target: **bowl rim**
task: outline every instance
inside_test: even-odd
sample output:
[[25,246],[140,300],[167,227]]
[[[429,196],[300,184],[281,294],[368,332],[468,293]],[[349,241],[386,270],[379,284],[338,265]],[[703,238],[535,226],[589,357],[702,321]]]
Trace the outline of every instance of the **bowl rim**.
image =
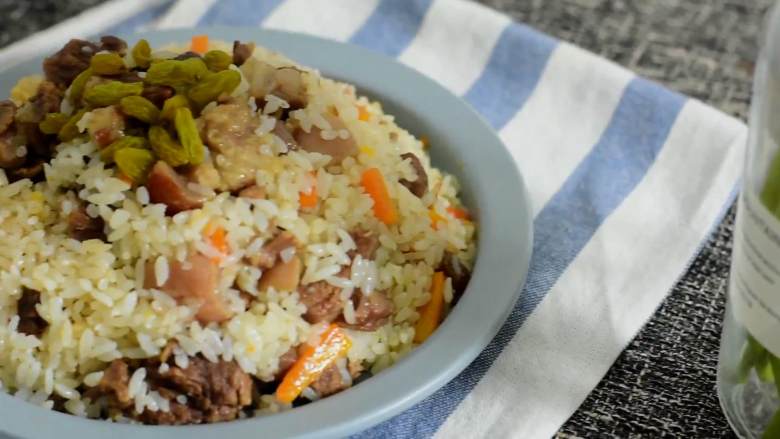
[[[178,29],[123,35],[128,41],[145,37],[154,46],[174,42],[188,41],[190,36],[205,33],[216,39],[254,41],[301,63],[319,69],[324,75],[355,84],[360,93],[376,96],[386,109],[397,107],[408,121],[399,125],[408,129],[410,124],[429,130],[431,139],[441,139],[443,147],[431,149],[432,162],[450,164],[441,167],[458,176],[472,201],[466,203],[475,211],[479,224],[477,257],[471,280],[465,293],[448,317],[429,339],[392,366],[358,385],[340,393],[286,412],[222,423],[192,426],[155,426],[120,424],[86,419],[33,406],[0,391],[0,411],[4,418],[0,431],[24,438],[41,438],[65,431],[83,439],[108,437],[181,438],[193,439],[225,435],[233,438],[254,437],[261,431],[272,431],[276,437],[333,437],[349,435],[371,427],[405,410],[433,393],[467,367],[488,344],[504,323],[519,297],[529,266],[533,236],[530,204],[523,178],[511,155],[493,130],[474,109],[433,80],[393,59],[357,46],[297,33],[264,29],[220,26],[194,29]],[[0,72],[0,93],[7,93],[17,77],[40,70],[40,57]],[[481,297],[486,291],[491,294],[490,301]]]

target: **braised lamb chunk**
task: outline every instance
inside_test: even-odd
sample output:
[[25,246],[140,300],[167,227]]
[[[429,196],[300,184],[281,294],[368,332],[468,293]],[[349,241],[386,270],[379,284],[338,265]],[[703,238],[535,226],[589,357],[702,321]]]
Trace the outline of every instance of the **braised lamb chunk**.
[[20,166],[25,163],[26,154],[19,154],[18,146],[14,140],[16,132],[14,124],[14,119],[16,111],[16,107],[14,103],[10,101],[0,101],[0,168],[7,169],[15,168]]
[[293,233],[286,231],[282,231],[263,246],[257,253],[247,256],[247,260],[253,265],[262,269],[269,269],[275,265],[281,252],[288,248],[295,247],[299,244]]
[[176,173],[174,169],[164,161],[159,160],[154,165],[148,177],[147,184],[147,188],[149,192],[150,198],[153,203],[162,203],[166,205],[166,214],[173,215],[179,212],[198,208],[202,207],[203,203],[207,198],[206,194],[195,190],[187,181],[184,177]]
[[427,191],[428,187],[428,181],[427,174],[419,158],[414,153],[405,153],[401,155],[402,159],[409,161],[417,177],[414,181],[412,181],[405,179],[401,179],[399,182],[408,189],[411,193],[419,198],[423,197]]
[[462,263],[456,254],[449,252],[445,252],[441,263],[440,270],[444,272],[445,275],[451,279],[453,291],[453,304],[456,303],[465,290],[469,282],[471,274],[467,267]]
[[181,304],[198,304],[198,310],[195,316],[198,321],[205,324],[212,322],[222,322],[232,317],[232,313],[228,305],[217,290],[220,275],[219,268],[211,259],[199,253],[191,253],[185,263],[174,260],[168,262],[168,277],[163,285],[157,285],[154,261],[148,261],[145,269],[144,284],[145,288],[156,288],[164,292]]
[[291,133],[288,129],[283,121],[280,120],[276,122],[276,124],[271,132],[281,139],[286,146],[289,151],[294,151],[300,148],[299,147],[295,139]]
[[127,48],[127,44],[125,41],[118,37],[110,35],[100,37],[100,50],[102,50],[114,52],[123,57],[126,55]]
[[[346,157],[355,155],[358,151],[358,147],[353,135],[348,131],[345,124],[337,117],[327,113],[322,116],[329,122],[332,131],[336,133],[336,137],[326,141],[322,136],[322,130],[317,127],[312,127],[309,132],[299,129],[294,134],[295,139],[300,148],[309,152],[315,152],[331,156],[330,164],[340,164]],[[342,130],[347,132],[347,138],[341,138]]]
[[298,352],[297,347],[292,347],[287,351],[279,358],[279,362],[278,369],[275,376],[275,380],[279,381],[283,378],[286,373],[298,359]]
[[19,317],[18,332],[39,337],[41,336],[48,326],[48,322],[40,317],[35,306],[40,303],[40,292],[27,288],[23,288],[22,294],[17,303],[17,313]]
[[394,305],[384,292],[379,291],[375,291],[367,295],[359,291],[352,297],[355,304],[355,320],[354,324],[343,323],[342,325],[349,328],[362,331],[374,331],[388,322],[394,310]]
[[[362,369],[359,364],[350,362],[349,366],[340,365],[335,362],[323,370],[322,374],[309,386],[317,393],[320,398],[325,397],[339,392],[345,390],[353,385],[353,380],[358,377]],[[346,367],[344,371],[341,370],[342,367]]]
[[330,322],[334,321],[341,313],[343,308],[343,303],[340,296],[341,288],[334,286],[323,280],[300,286],[298,290],[300,298],[300,302],[304,304],[307,310],[303,317],[309,323]]
[[22,179],[31,179],[34,181],[39,181],[43,176],[44,164],[44,160],[37,160],[26,164],[23,166],[8,171],[8,175],[11,181],[16,181]]
[[47,80],[51,81],[63,89],[67,88],[79,73],[89,67],[92,56],[100,50],[98,46],[88,41],[76,39],[71,39],[64,47],[54,54],[43,61],[43,69]]
[[100,217],[93,218],[88,215],[85,206],[79,206],[71,211],[68,217],[68,233],[70,237],[79,241],[83,241],[93,239],[97,239],[105,241],[106,237],[104,231],[104,220]]
[[11,100],[0,101],[0,133],[7,131],[11,126],[13,122],[16,111],[16,106]]
[[255,48],[255,44],[253,42],[247,43],[242,43],[236,39],[233,44],[233,52],[232,61],[236,66],[240,66],[244,64],[246,60],[250,58]]
[[116,359],[111,362],[108,368],[105,369],[102,377],[98,385],[90,389],[85,393],[85,397],[95,400],[102,396],[107,396],[109,401],[109,405],[115,408],[126,409],[132,405],[132,399],[129,392],[129,367],[126,361],[122,359]]
[[350,232],[350,235],[355,244],[356,248],[352,250],[348,254],[350,258],[354,259],[356,255],[360,255],[364,259],[369,260],[373,260],[377,249],[379,248],[379,238],[372,232],[361,229],[358,229]]
[[[230,421],[237,418],[240,411],[252,403],[253,381],[235,362],[221,360],[215,363],[198,356],[189,358],[189,363],[187,367],[170,366],[166,372],[160,372],[158,367],[147,367],[151,387],[166,397],[171,398],[171,410],[169,414],[158,414],[150,413],[145,416],[144,421],[157,424],[177,424]],[[177,402],[174,395],[183,395],[187,397],[186,405]]]
[[306,87],[303,80],[304,71],[294,67],[281,67],[276,69],[275,75],[276,86],[271,93],[286,101],[290,106],[291,110],[303,108],[308,104],[308,97]]
[[171,87],[162,85],[148,85],[144,87],[141,96],[150,101],[158,107],[162,108],[164,101],[171,97],[175,94],[175,90]]
[[184,60],[192,58],[201,58],[201,57],[198,53],[191,51],[187,51],[180,54],[173,58],[175,60]]

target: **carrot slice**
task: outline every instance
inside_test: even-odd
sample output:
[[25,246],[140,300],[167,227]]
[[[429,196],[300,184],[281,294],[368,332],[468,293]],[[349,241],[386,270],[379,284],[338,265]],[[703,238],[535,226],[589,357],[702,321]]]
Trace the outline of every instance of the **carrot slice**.
[[196,35],[191,38],[191,50],[196,53],[200,54],[204,54],[208,51],[209,39],[208,35]]
[[358,112],[358,119],[361,121],[368,121],[370,117],[370,113],[367,110],[365,106],[359,105],[357,106]]
[[300,393],[320,376],[325,369],[341,357],[345,356],[352,344],[345,332],[336,324],[331,324],[323,333],[317,346],[304,345],[299,353],[299,357],[286,374],[276,391],[276,398],[283,403],[290,403],[297,398]]
[[312,208],[316,207],[318,201],[318,197],[316,183],[316,177],[313,173],[309,173],[310,177],[311,185],[308,192],[299,192],[299,203],[301,208]]
[[398,217],[397,212],[388,192],[384,177],[378,168],[370,168],[362,173],[361,183],[364,189],[374,201],[373,210],[375,215],[379,220],[388,225],[392,225],[398,223]]
[[413,341],[416,343],[422,343],[429,337],[440,324],[442,317],[444,301],[444,297],[443,293],[444,287],[445,277],[443,272],[435,272],[433,276],[431,288],[431,297],[428,303],[421,307],[420,312],[420,317],[415,327],[415,335]]
[[446,208],[447,212],[451,214],[454,217],[461,220],[468,220],[470,217],[469,212],[465,209],[451,206]]
[[222,257],[227,256],[229,252],[229,246],[226,239],[226,231],[222,226],[212,227],[209,225],[206,229],[205,233],[207,240],[212,247],[219,252],[222,256],[212,258],[212,262],[219,263]]

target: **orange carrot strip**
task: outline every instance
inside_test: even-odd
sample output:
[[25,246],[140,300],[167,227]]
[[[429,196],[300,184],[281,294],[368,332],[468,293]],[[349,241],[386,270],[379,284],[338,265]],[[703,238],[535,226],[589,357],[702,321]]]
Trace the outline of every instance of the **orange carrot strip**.
[[299,192],[299,203],[301,208],[312,208],[316,207],[318,201],[318,197],[316,183],[316,177],[314,173],[310,173],[311,185],[308,192]]
[[469,212],[465,209],[451,206],[446,208],[447,212],[451,214],[454,217],[458,219],[464,220],[468,220],[470,217]]
[[358,119],[361,121],[368,121],[370,117],[370,113],[367,110],[365,106],[359,105],[357,106],[358,112]]
[[431,288],[431,297],[429,302],[421,307],[420,312],[420,317],[415,327],[415,335],[413,341],[416,343],[422,343],[430,336],[439,325],[441,321],[443,312],[444,298],[443,292],[444,288],[445,277],[443,272],[435,272],[433,276]]
[[389,195],[383,175],[378,168],[370,168],[362,173],[361,183],[364,189],[374,201],[373,210],[375,215],[379,220],[388,225],[396,224],[398,221],[398,216],[394,205]]
[[[224,256],[229,255],[229,246],[226,239],[226,230],[220,226],[213,227],[211,223],[204,229],[204,234],[207,240],[212,247]],[[222,257],[214,257],[211,261],[218,264],[221,261]]]
[[440,215],[432,208],[431,207],[428,214],[431,221],[432,226],[434,230],[438,230],[439,228],[439,222],[441,221],[445,221],[446,223],[446,219]]
[[320,376],[325,369],[341,357],[345,356],[352,344],[345,332],[337,324],[331,324],[323,333],[317,346],[304,345],[297,360],[285,375],[276,392],[276,398],[283,403],[290,403],[297,398],[300,393]]
[[191,49],[194,53],[203,54],[208,51],[209,39],[208,35],[196,35],[191,38]]

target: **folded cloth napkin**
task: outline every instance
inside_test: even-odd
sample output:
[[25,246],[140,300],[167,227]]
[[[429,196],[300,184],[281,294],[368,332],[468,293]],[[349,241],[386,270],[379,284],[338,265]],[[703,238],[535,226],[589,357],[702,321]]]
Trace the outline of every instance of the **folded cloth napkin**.
[[465,371],[433,395],[407,411],[357,436],[370,437],[550,437],[573,413],[664,298],[732,199],[741,167],[746,131],[744,124],[694,100],[679,95],[592,54],[549,37],[478,4],[462,0],[189,0],[171,1],[113,0],[0,51],[0,65],[6,65],[61,44],[70,36],[182,26],[237,25],[290,30],[357,44],[393,57],[427,75],[470,103],[497,130],[527,181],[535,217],[533,255],[528,280],[517,305],[495,339]]

